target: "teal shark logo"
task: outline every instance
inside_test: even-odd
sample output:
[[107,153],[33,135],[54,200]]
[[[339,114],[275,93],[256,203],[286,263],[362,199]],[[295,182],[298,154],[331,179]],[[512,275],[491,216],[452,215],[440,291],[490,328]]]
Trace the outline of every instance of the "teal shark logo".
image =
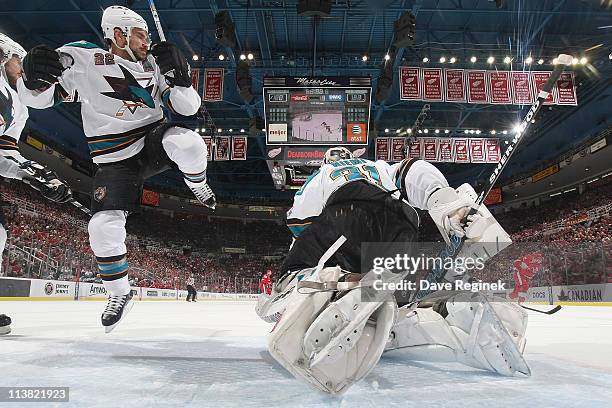
[[117,116],[122,116],[123,112],[126,108],[133,114],[138,107],[142,107],[155,108],[155,103],[152,96],[154,85],[147,86],[146,88],[141,86],[131,73],[127,69],[121,65],[117,64],[123,73],[124,78],[105,76],[104,77],[113,90],[113,92],[102,92],[101,94],[124,102],[124,106],[117,114]]
[[0,126],[5,126],[4,130],[8,129],[11,125],[14,119],[13,112],[13,101],[11,93],[7,89],[7,96],[4,95],[2,91],[0,91]]

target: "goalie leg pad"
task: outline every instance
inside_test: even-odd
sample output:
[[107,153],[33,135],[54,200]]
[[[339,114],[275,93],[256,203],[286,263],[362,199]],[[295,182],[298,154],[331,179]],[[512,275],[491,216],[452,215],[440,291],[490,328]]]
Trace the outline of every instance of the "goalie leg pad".
[[[297,378],[307,382],[319,390],[331,394],[341,394],[371,371],[381,356],[398,308],[394,302],[373,302],[377,306],[368,313],[360,311],[349,324],[327,329],[327,347],[318,347],[314,333],[318,330],[320,334],[321,325],[311,326],[327,308],[334,292],[319,291],[311,292],[301,292],[295,289],[291,294],[286,310],[268,340],[269,351],[274,358]],[[344,349],[340,336],[345,336],[348,331],[352,332],[358,328],[358,333],[353,333],[354,337],[346,337],[351,345],[348,350],[339,352]],[[326,276],[325,281],[330,280],[330,268],[325,268],[321,273]],[[318,273],[305,281],[321,282]],[[343,306],[336,305],[333,310],[345,310]],[[329,320],[325,317],[319,320],[319,323]],[[366,310],[365,306],[359,310]],[[350,303],[356,299],[352,298]]]
[[475,295],[469,300],[465,294],[450,296],[446,303],[448,314],[445,319],[431,308],[403,312],[404,317],[392,329],[392,335],[385,350],[387,354],[420,361],[457,361],[469,366],[495,372],[501,375],[510,376],[518,372],[530,376],[530,369],[522,355],[525,344],[525,333],[528,315],[518,306],[498,298],[492,304],[482,295]]

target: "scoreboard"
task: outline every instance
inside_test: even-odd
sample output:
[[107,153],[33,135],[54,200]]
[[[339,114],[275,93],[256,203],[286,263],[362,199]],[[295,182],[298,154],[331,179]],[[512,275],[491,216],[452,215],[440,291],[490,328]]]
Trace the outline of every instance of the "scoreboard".
[[267,145],[318,145],[367,145],[368,141],[371,98],[371,77],[265,77],[263,90]]

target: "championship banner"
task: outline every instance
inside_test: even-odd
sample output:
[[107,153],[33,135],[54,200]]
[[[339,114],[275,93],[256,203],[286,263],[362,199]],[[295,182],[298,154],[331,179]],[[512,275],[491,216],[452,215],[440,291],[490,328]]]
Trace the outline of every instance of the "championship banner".
[[423,159],[427,161],[434,162],[438,161],[438,148],[437,139],[433,138],[423,138],[423,148],[424,152]]
[[415,140],[417,141],[413,141],[409,144],[408,153],[408,157],[414,159],[423,159],[423,153],[422,144],[421,140]]
[[147,205],[157,207],[160,205],[160,194],[157,192],[144,189],[143,192],[141,202],[143,205]]
[[454,155],[455,155],[454,159],[455,163],[469,163],[470,159],[468,147],[468,139],[456,138],[454,140],[455,150]]
[[488,71],[489,81],[489,86],[490,102],[493,104],[512,104],[512,100],[510,86],[510,72],[504,71]]
[[219,102],[223,100],[224,68],[206,68],[204,75],[204,89],[203,100],[206,102]]
[[467,99],[466,96],[464,74],[465,71],[462,69],[445,69],[445,81],[446,85],[445,92],[445,100],[448,102],[466,102]]
[[491,189],[491,190],[485,198],[484,203],[484,204],[488,206],[500,203],[502,203],[502,190],[500,187],[496,187]]
[[237,136],[232,138],[231,160],[247,160],[247,136]]
[[[538,94],[541,90],[550,77],[551,72],[544,72],[540,71],[538,72],[531,72],[531,76],[532,80],[535,98],[537,98]],[[550,93],[547,98],[544,102],[544,105],[549,105],[556,104],[557,99],[555,89],[552,90],[554,91]]]
[[439,145],[439,162],[454,162],[454,157],[453,140],[449,138],[445,138],[443,139],[439,139],[438,143]]
[[485,139],[486,155],[486,163],[498,163],[501,158],[501,154],[500,147],[498,139]]
[[390,161],[390,153],[389,149],[390,143],[390,138],[376,138],[375,153],[375,159],[378,160]]
[[537,182],[545,178],[554,174],[559,171],[559,164],[555,164],[542,170],[531,176],[531,179],[533,183]]
[[207,151],[207,161],[212,161],[213,159],[213,149],[212,138],[210,137],[203,137],[203,139],[206,145]]
[[558,96],[558,101],[556,102],[560,105],[570,105],[577,106],[577,99],[575,83],[575,76],[574,72],[566,72],[561,74],[556,84]]
[[528,72],[515,72],[517,71],[511,73],[512,83],[512,87],[513,103],[520,105],[529,105],[533,103],[533,94],[532,85],[530,80],[530,76]]
[[443,96],[444,96],[442,69],[440,68],[422,68],[423,90],[423,100],[433,102],[440,102],[444,100]]
[[400,67],[399,73],[400,77],[400,100],[422,100],[422,90],[420,82],[420,68]]
[[200,70],[199,68],[195,68],[191,70],[191,75],[192,85],[193,87],[199,95],[199,76]]
[[484,139],[470,139],[469,142],[471,159],[471,163],[481,163],[485,162],[484,143]]
[[405,157],[405,138],[393,138],[392,141],[391,157],[391,161],[402,161]]
[[215,161],[220,161],[229,160],[230,156],[230,136],[220,136],[215,138],[216,139],[215,150]]
[[489,99],[489,94],[487,88],[486,71],[467,71],[467,94],[469,103],[476,103],[480,104],[484,103],[488,103]]

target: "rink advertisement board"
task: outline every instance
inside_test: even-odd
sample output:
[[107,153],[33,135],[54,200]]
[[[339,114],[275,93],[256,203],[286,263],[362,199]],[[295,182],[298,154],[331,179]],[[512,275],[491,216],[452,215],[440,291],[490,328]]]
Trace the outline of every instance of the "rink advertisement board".
[[266,144],[271,145],[368,145],[368,140],[371,97],[371,77],[335,77],[264,77],[263,95],[266,132]]
[[612,284],[587,284],[583,285],[556,286],[534,287],[528,288],[525,298],[526,302],[541,302],[551,304],[569,303],[574,304],[586,304],[607,303],[612,302]]
[[[472,104],[499,104],[530,105],[536,100],[538,93],[551,75],[551,71],[523,71],[469,70],[450,68],[430,68],[408,67],[399,67],[400,100],[435,102],[466,102]],[[574,72],[563,72],[556,83],[545,104],[570,105],[577,106],[577,98]]]
[[[407,150],[407,154],[409,158],[425,160],[431,162],[464,163],[498,163],[501,158],[501,150],[499,140],[492,138],[439,138],[429,137],[427,138],[419,138],[410,142]],[[397,162],[405,158],[406,150],[404,138],[376,138],[376,159]]]

